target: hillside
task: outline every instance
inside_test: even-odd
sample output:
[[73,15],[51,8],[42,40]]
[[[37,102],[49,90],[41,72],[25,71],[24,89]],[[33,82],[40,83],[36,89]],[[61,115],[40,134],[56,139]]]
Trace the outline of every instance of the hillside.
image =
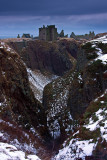
[[105,34],[104,36],[83,43],[72,39],[63,39],[53,42],[45,42],[37,40],[25,39],[11,39],[0,41],[0,116],[0,155],[2,158],[14,160],[20,159],[20,160],[24,159],[59,160],[70,160],[83,159],[81,160],[96,159],[105,160],[107,154],[106,150],[107,146],[107,103],[107,38]]
[[84,115],[83,114],[83,118],[81,121],[80,125],[75,133],[68,139],[64,142],[61,150],[59,150],[59,152],[57,156],[55,156],[54,160],[71,160],[82,159],[86,160],[91,159],[91,160],[96,159],[104,160],[107,159],[107,149],[106,151],[107,145],[107,89],[103,94],[92,102],[91,103],[88,107]]
[[[61,136],[63,137],[72,132],[73,132],[74,124],[78,126],[80,117],[81,117],[92,100],[99,96],[107,87],[107,79],[106,74],[107,66],[106,62],[107,56],[106,52],[97,47],[103,44],[106,50],[106,38],[104,36],[101,40],[100,39],[94,40],[83,45],[78,49],[77,56],[74,67],[67,73],[64,76],[60,77],[56,80],[46,86],[44,90],[43,100],[43,104],[46,109],[46,114],[47,112],[49,131],[50,129],[51,134],[54,138],[57,137]],[[103,38],[105,39],[104,42]]]
[[[106,124],[107,118],[107,90],[106,92],[107,86],[107,51],[106,49],[107,45],[107,41],[106,36],[103,36],[103,37],[93,40],[82,45],[79,53],[77,59],[77,65],[74,72],[71,74],[72,78],[71,77],[72,81],[68,83],[70,88],[68,102],[66,106],[65,110],[63,113],[66,113],[67,107],[71,114],[72,120],[68,124],[68,120],[67,122],[67,126],[68,125],[72,124],[71,130],[72,130],[71,136],[67,136],[70,137],[64,143],[61,150],[59,150],[59,153],[52,159],[60,160],[65,159],[63,160],[78,159],[97,159],[104,160],[107,158],[107,154],[106,150],[107,146],[107,122]],[[62,114],[62,109],[60,112],[61,112],[59,115]],[[65,79],[63,83],[65,84]],[[62,118],[62,123],[64,122]],[[66,81],[68,77],[69,76],[67,76]],[[63,101],[62,104],[64,104]],[[66,132],[66,127],[65,130]]]
[[34,70],[36,69],[41,71],[41,73],[46,74],[47,72],[51,74],[54,74],[60,76],[64,74],[64,73],[72,68],[72,63],[69,58],[69,55],[76,57],[76,54],[79,46],[77,42],[75,41],[70,42],[66,40],[62,40],[51,43],[52,42],[48,42],[36,40],[21,40],[23,41],[14,42],[10,41],[9,43],[8,41],[9,46],[13,48],[21,57],[26,64],[29,69],[30,67],[33,71]]
[[[17,157],[19,156],[22,159],[21,157],[26,157],[25,154],[29,155],[29,159],[32,157],[33,160],[36,156],[30,156],[30,154],[37,154],[38,150],[41,152],[44,160],[45,158],[44,152],[45,148],[44,143],[42,137],[43,136],[45,137],[43,138],[49,137],[46,121],[45,111],[39,101],[36,100],[30,86],[27,73],[26,66],[17,53],[6,44],[3,42],[1,42],[0,49],[0,143],[1,141],[0,148],[0,154],[1,158],[5,157],[5,159],[7,159],[6,157],[13,159],[14,156]],[[13,155],[12,153],[11,151],[13,151]],[[11,145],[13,146],[8,146]]]

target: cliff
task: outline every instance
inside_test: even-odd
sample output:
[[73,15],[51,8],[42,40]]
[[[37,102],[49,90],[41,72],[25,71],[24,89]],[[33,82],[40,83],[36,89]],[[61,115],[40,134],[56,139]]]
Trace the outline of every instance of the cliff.
[[[94,40],[87,43],[83,44],[78,48],[77,55],[77,62],[75,66],[68,73],[61,77],[60,77],[56,80],[50,84],[47,85],[44,90],[43,101],[44,106],[46,110],[49,130],[54,139],[58,138],[59,136],[62,140],[63,139],[67,136],[73,135],[78,129],[81,123],[81,119],[84,117],[84,114],[88,114],[87,112],[87,108],[89,108],[91,102],[102,94],[105,93],[105,97],[104,104],[105,109],[104,112],[106,112],[106,95],[105,90],[107,87],[107,55],[106,48],[107,46],[105,37],[102,37],[104,38]],[[62,149],[61,155],[60,157],[60,152],[56,158],[58,160],[64,157],[67,159],[68,155],[67,156],[63,154],[64,149]],[[100,108],[100,104],[95,104],[97,108],[96,110],[97,112]],[[83,130],[82,134],[88,136],[87,135],[84,130]],[[92,114],[96,114],[94,110]],[[71,158],[73,153],[69,156]],[[73,147],[73,143],[72,145],[69,147]],[[67,152],[70,149],[68,148]],[[104,155],[106,154],[104,151]],[[90,116],[91,118],[91,113]]]
[[43,73],[47,72],[53,74],[60,76],[64,74],[64,73],[72,68],[72,63],[69,58],[69,54],[74,57],[76,57],[76,55],[78,48],[78,44],[75,42],[70,42],[66,40],[62,40],[54,42],[48,42],[36,40],[27,41],[23,40],[25,41],[14,42],[10,42],[8,43],[12,48],[16,50],[16,51],[21,57],[26,64],[28,68],[30,68],[33,70],[37,69],[41,71]]
[[[4,144],[5,152],[7,152],[6,147],[9,147],[16,150],[14,151],[15,155],[17,150],[23,152],[24,159],[31,157],[32,158],[31,153],[35,155],[37,154],[43,160],[47,159],[50,160],[52,156],[54,160],[69,159],[90,159],[99,158],[103,160],[107,154],[105,149],[107,146],[106,119],[107,109],[106,105],[107,73],[107,40],[106,36],[104,36],[82,44],[72,39],[62,39],[58,41],[50,43],[37,40],[26,40],[22,39],[7,41],[6,43],[2,42],[0,44],[0,130],[1,128],[0,135],[1,143],[0,144],[1,150]],[[61,144],[63,145],[60,151],[59,148]],[[12,154],[8,151],[10,156]],[[41,100],[43,95],[43,101]],[[9,146],[10,143],[13,146]],[[7,141],[8,145],[5,144]],[[35,156],[34,158],[39,158]]]
[[39,127],[40,125],[45,126],[46,126],[46,119],[43,107],[34,97],[34,95],[30,87],[27,74],[26,67],[23,62],[20,58],[18,54],[9,50],[9,48],[4,48],[4,46],[3,45],[0,49],[0,116],[3,118],[11,120],[15,122],[15,121],[19,124],[23,125],[25,128],[29,128],[32,126],[35,128]]

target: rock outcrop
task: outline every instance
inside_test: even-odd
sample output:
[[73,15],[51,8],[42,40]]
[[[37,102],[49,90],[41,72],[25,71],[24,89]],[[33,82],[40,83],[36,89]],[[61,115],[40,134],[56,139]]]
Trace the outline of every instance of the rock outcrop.
[[64,76],[60,77],[56,80],[46,86],[44,90],[43,97],[43,105],[46,111],[47,117],[47,122],[49,129],[50,132],[53,138],[55,139],[59,137],[61,137],[61,139],[63,139],[73,131],[73,123],[72,118],[70,113],[70,109],[68,106],[68,99],[70,88],[74,75],[73,71],[74,71],[76,64],[76,60],[78,52],[80,48],[80,46],[76,41],[72,41],[62,40],[58,43],[60,43],[60,46],[67,48],[67,51],[69,55],[69,57],[73,65],[72,69],[65,74]]
[[[56,160],[78,158],[82,159],[95,158],[100,153],[99,157],[103,159],[106,158],[106,151],[107,143],[106,139],[107,135],[106,131],[107,125],[106,121],[107,107],[106,108],[107,91],[107,38],[104,36],[86,43],[82,44],[75,41],[74,40],[64,39],[54,42],[45,42],[37,40],[23,40],[16,42],[7,42],[13,48],[6,47],[1,41],[0,52],[0,121],[2,132],[0,132],[0,136],[2,135],[6,137],[9,133],[6,129],[6,127],[11,128],[16,125],[13,130],[14,131],[13,138],[15,136],[17,129],[25,127],[31,136],[32,140],[31,141],[27,139],[28,143],[28,147],[32,144],[35,149],[37,143],[32,141],[35,139],[40,139],[40,149],[37,150],[43,153],[44,146],[42,146],[44,142],[50,148],[48,155],[40,156],[41,159],[46,159],[50,160],[53,155],[58,149],[59,145],[68,137],[67,141],[64,142],[63,146],[64,148],[52,159]],[[52,76],[52,74],[60,76],[49,83],[47,78]],[[33,92],[39,96],[40,103],[35,98]],[[42,82],[38,81],[44,74]],[[18,140],[21,141],[20,137],[16,136]],[[42,91],[43,93],[43,104],[42,101]],[[18,53],[18,54],[13,50],[14,48]],[[26,134],[22,136],[25,139]],[[88,145],[90,149],[88,153]],[[32,130],[33,136],[30,133]],[[30,82],[32,86],[30,89]],[[24,152],[24,157],[26,156]]]
[[74,59],[77,55],[76,54],[78,49],[78,45],[74,40],[73,42],[65,40],[62,40],[54,42],[46,42],[37,40],[31,41],[11,42],[7,43],[14,48],[21,57],[26,64],[28,68],[31,68],[32,70],[37,69],[41,71],[43,73],[47,72],[53,74],[61,76],[62,75],[67,71],[71,69],[72,67],[72,63],[69,58],[70,55],[74,57]]
[[[100,95],[107,87],[107,79],[106,74],[107,66],[106,62],[102,61],[99,57],[106,56],[107,55],[105,51],[101,50],[101,48],[99,48],[99,43],[97,42],[92,41],[92,42],[81,45],[81,47],[78,47],[77,56],[77,63],[73,69],[71,70],[66,74],[50,84],[46,86],[44,90],[43,103],[47,113],[48,122],[48,126],[51,133],[55,137],[63,135],[64,138],[64,133],[69,135],[69,132],[74,132],[75,128],[78,127],[79,121],[86,109],[89,105],[91,101]],[[101,55],[99,56],[99,50]]]
[[[96,43],[96,46],[92,46],[94,45],[94,42],[90,42],[92,43],[86,43],[86,44],[82,46],[82,50],[78,53],[77,63],[77,67],[76,67],[74,79],[71,85],[71,87],[69,95],[68,105],[71,109],[71,111],[72,117],[77,118],[78,118],[84,113],[90,102],[104,92],[104,91],[107,87],[107,78],[105,77],[104,76],[107,69],[107,64],[98,58],[99,56],[99,49],[101,52],[101,48],[98,48],[98,43]],[[107,54],[102,51],[100,56],[106,55]]]
[[96,159],[103,160],[107,159],[107,149],[106,151],[107,145],[107,134],[106,130],[107,126],[107,108],[106,104],[107,94],[107,89],[103,94],[98,97],[92,102],[90,104],[86,110],[85,114],[83,114],[83,117],[81,121],[80,125],[77,129],[75,133],[70,136],[69,137],[63,144],[61,150],[59,150],[59,153],[52,159],[55,160],[59,160],[63,159],[66,160],[71,159],[76,160],[74,159],[88,160],[92,160]]
[[0,117],[4,119],[9,119],[9,120],[17,122],[19,124],[23,125],[24,127],[29,129],[30,128],[33,126],[35,128],[43,129],[43,127],[46,133],[45,127],[46,129],[46,118],[45,113],[43,107],[34,97],[34,95],[31,89],[29,84],[28,77],[25,65],[23,63],[18,54],[14,52],[13,53],[1,47],[0,50]]

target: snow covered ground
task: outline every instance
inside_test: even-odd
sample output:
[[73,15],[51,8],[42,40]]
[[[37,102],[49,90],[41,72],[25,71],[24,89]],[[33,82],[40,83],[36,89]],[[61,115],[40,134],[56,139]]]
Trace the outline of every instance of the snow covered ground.
[[72,139],[69,144],[69,145],[65,147],[61,150],[59,151],[58,155],[54,158],[52,159],[55,160],[76,160],[78,158],[82,158],[82,160],[85,160],[85,156],[91,156],[92,154],[93,149],[96,147],[96,144],[92,143],[92,140],[84,140],[82,141],[78,139]]
[[[88,140],[84,139],[84,140],[79,137],[75,138],[75,135],[78,135],[79,131],[79,129],[77,132],[73,134],[72,139],[68,141],[68,140],[64,142],[63,147],[59,152],[53,159],[54,160],[75,160],[78,158],[82,158],[80,159],[85,160],[85,156],[91,156],[93,151],[96,147],[98,142],[93,142],[93,138]],[[16,143],[15,140],[10,143],[12,144],[1,142],[0,143],[0,160],[39,160],[41,159],[36,156],[36,150],[32,145],[30,146],[24,144],[18,147],[16,146],[20,145],[17,139],[16,138]],[[38,71],[33,71],[27,68],[28,75],[31,86],[36,98],[41,102],[42,102],[43,90],[45,86],[53,80],[57,78],[58,77],[54,75],[50,77],[50,78],[43,75]],[[97,119],[95,122],[91,116],[88,120],[89,122],[88,124],[84,124],[84,127],[90,131],[94,131],[99,128],[101,134],[101,138],[107,142],[107,118],[106,120],[107,114],[107,106],[104,107],[106,108],[99,108],[95,113],[95,117],[96,115]],[[56,115],[61,113],[62,109],[62,102],[66,109],[67,104],[68,94],[68,91],[67,88],[63,89],[61,93],[59,93],[59,96],[54,103],[51,104],[52,108],[48,114],[47,120],[49,121]],[[94,60],[100,59],[105,64],[107,60],[107,54],[103,54],[102,50],[96,46],[98,42],[107,43],[107,36],[102,37],[91,41],[93,45],[93,47],[96,47],[98,51],[97,50],[98,57]],[[60,127],[57,120],[56,120],[52,122],[52,127],[56,129],[56,134],[54,131],[54,136],[58,136],[60,133]],[[10,135],[8,135],[2,131],[0,131],[0,139],[5,140]],[[7,52],[8,51],[14,52],[3,42],[2,41],[0,48],[6,48]],[[21,147],[25,147],[29,150],[31,149],[32,154],[24,152]],[[106,93],[107,95],[107,91],[102,95],[93,101],[97,102],[101,96],[102,98]],[[68,111],[68,118],[72,120],[72,118]],[[13,124],[11,124],[7,122],[9,126],[14,128]],[[78,77],[80,81],[82,80],[81,75],[78,76],[80,77]],[[63,87],[59,82],[58,86],[59,85],[58,87]],[[103,100],[99,103],[106,104]],[[25,134],[25,135],[29,140],[29,135]],[[72,129],[72,126],[70,129],[68,125],[67,130]],[[4,104],[0,103],[0,107]],[[0,120],[0,123],[2,123],[2,120]],[[100,126],[101,123],[104,124]],[[50,132],[52,131],[50,128]]]
[[0,48],[4,48],[7,52],[16,53],[13,49],[8,46],[7,43],[0,41]]
[[[18,134],[17,128],[18,127],[13,124],[7,121],[7,122],[1,119],[0,120],[0,126],[3,126],[3,128],[0,128],[0,160],[26,160],[24,159],[29,160],[39,160],[41,159],[36,156],[37,151],[34,146],[34,144],[30,142],[31,139],[30,138],[28,134],[23,131],[19,131],[19,134],[21,134],[22,139],[22,142],[19,142],[18,138],[17,140],[17,135],[14,135],[15,131]],[[11,130],[13,131],[11,132],[13,133],[9,134]],[[24,139],[26,139],[26,142],[24,141],[23,140]],[[28,140],[30,143],[28,144],[27,145],[28,141],[27,143]],[[19,130],[21,130],[20,127]],[[4,130],[5,129],[7,130]]]
[[43,92],[45,86],[52,81],[57,78],[59,77],[55,75],[52,75],[48,77],[49,76],[45,76],[38,70],[32,71],[31,69],[27,68],[27,70],[29,81],[31,85],[32,91],[34,92],[35,98],[39,100],[41,102],[42,102]]
[[[95,123],[92,118],[92,116],[89,120],[89,124],[84,126],[91,131],[93,131],[97,129],[98,128],[100,128],[100,130],[103,140],[104,138],[107,142],[107,120],[105,120],[105,116],[107,116],[107,110],[103,109],[99,109],[95,114],[98,119]],[[100,126],[101,121],[103,124],[103,126]],[[104,116],[103,114],[104,112]]]
[[90,41],[93,42],[98,42],[107,43],[107,35],[103,36],[99,38],[97,38],[93,40]]
[[[97,130],[95,129],[100,129],[100,135],[97,135],[97,141],[93,141],[95,140],[93,138],[88,140],[86,139],[81,139],[78,135],[80,131],[79,129],[76,133],[73,134],[71,140],[69,139],[64,142],[63,147],[59,152],[52,160],[75,160],[81,158],[83,160],[85,160],[85,157],[88,156],[92,156],[93,151],[96,147],[98,143],[99,138],[102,138],[102,143],[105,140],[107,143],[107,105],[105,101],[100,101],[100,103],[105,104],[105,107],[101,108],[100,108],[94,113],[96,117],[96,122],[95,119],[94,121],[92,115],[88,120],[87,118],[88,125],[87,123],[82,126],[92,132],[95,131]],[[100,100],[98,99],[106,96],[107,92],[107,90],[106,90],[103,95],[102,95],[93,101],[96,103]]]
[[107,44],[107,35],[93,40],[91,41],[89,42],[91,42],[93,47],[94,47],[98,50],[97,53],[98,57],[94,60],[99,60],[97,59],[102,60],[102,63],[106,64],[107,62],[107,53],[105,54],[104,55],[101,49],[97,47],[97,44],[100,43]]
[[41,159],[36,156],[37,155],[28,154],[28,155],[24,152],[20,150],[19,150],[13,145],[7,144],[9,143],[4,143],[0,142],[0,160],[39,160]]

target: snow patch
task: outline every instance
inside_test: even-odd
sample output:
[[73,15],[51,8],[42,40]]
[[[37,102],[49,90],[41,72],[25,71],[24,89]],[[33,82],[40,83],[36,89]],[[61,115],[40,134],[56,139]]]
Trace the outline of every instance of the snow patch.
[[98,59],[102,61],[103,64],[107,64],[107,54],[100,56],[95,59],[95,60],[99,60]]
[[96,102],[100,99],[98,98],[104,97],[105,94],[107,94],[107,88],[104,93],[100,96],[95,99],[94,102]]
[[30,69],[26,67],[27,69],[27,70],[29,81],[31,85],[32,91],[34,92],[35,98],[39,100],[41,102],[42,102],[43,94],[44,87],[49,83],[53,81],[55,79],[59,77],[55,75],[51,75],[50,78],[46,76],[45,76],[41,73],[39,72],[41,71],[36,70],[38,71],[33,71]]
[[[104,109],[106,108],[102,109],[99,109],[95,114],[98,119],[95,123],[92,118],[92,116],[89,120],[89,124],[88,125],[84,125],[84,127],[85,127],[91,131],[93,131],[97,129],[98,128],[100,128],[101,136],[101,137],[107,141],[107,120],[105,120],[105,118],[107,115],[107,110]],[[102,125],[104,126],[100,126],[100,123],[104,124]]]
[[[98,43],[102,43],[106,44],[107,42],[107,36],[104,36],[90,41],[88,41],[92,43],[92,47],[94,47],[98,50],[96,52],[98,56],[95,60],[96,61],[97,60],[101,60],[103,64],[106,64],[107,62],[107,54],[103,54],[102,50],[99,48],[97,46]],[[92,62],[93,62],[93,61],[92,60]]]
[[72,139],[69,144],[69,145],[60,150],[59,151],[58,156],[57,154],[53,160],[72,160],[70,159],[75,160],[78,158],[82,158],[82,160],[85,160],[85,156],[91,156],[92,154],[92,152],[96,146],[96,144],[92,143],[92,140],[85,140],[81,141],[78,139]]
[[8,46],[7,43],[3,42],[1,42],[1,44],[0,48],[4,48],[7,52],[14,53],[16,53],[13,49]]
[[93,42],[101,42],[105,44],[107,43],[107,35],[103,36],[99,38],[92,40],[90,41]]
[[25,153],[20,150],[19,150],[14,146],[7,143],[4,143],[0,142],[0,159],[3,160],[9,160],[7,159],[11,160],[9,159],[14,160],[40,160],[40,158],[39,158],[35,155],[26,155],[26,153]]

